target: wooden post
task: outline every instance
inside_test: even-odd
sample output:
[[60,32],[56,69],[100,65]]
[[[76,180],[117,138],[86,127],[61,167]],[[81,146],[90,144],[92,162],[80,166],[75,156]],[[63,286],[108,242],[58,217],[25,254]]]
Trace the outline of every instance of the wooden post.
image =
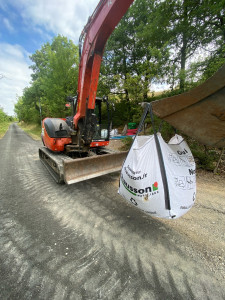
[[223,155],[225,151],[225,147],[223,147],[221,151],[221,153],[218,161],[216,166],[214,170],[214,174],[216,174],[218,170],[219,165],[221,161]]

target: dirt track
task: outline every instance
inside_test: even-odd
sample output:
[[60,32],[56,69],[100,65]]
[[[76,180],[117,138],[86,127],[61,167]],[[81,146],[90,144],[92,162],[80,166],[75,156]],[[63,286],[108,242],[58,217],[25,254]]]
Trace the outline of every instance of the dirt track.
[[40,142],[34,141],[14,124],[0,142],[0,191],[0,291],[1,299],[146,299],[225,299],[225,272],[224,261],[225,241],[224,237],[225,219],[225,180],[206,174],[199,174],[197,201],[195,207],[183,218],[171,221],[157,220],[143,214],[127,203],[117,194],[118,173],[106,176],[69,186],[56,184],[39,161],[37,152]]
[[[198,255],[196,257],[203,262],[215,273],[225,282],[225,179],[207,172],[199,171],[197,177],[197,201],[194,208],[186,215],[184,217],[169,223],[171,227],[183,235],[185,235],[189,242],[189,247],[185,248],[190,256]],[[168,224],[167,220],[164,224]]]
[[[197,256],[197,258],[203,261],[207,266],[212,271],[225,282],[225,175],[215,175],[211,172],[207,172],[202,170],[198,170],[197,175],[197,201],[193,209],[186,215],[179,219],[171,221],[161,220],[162,223],[166,224],[180,234],[188,239],[188,245],[184,246],[183,250],[187,252],[191,257]],[[117,150],[123,147],[121,140],[112,140],[110,145],[112,149]]]

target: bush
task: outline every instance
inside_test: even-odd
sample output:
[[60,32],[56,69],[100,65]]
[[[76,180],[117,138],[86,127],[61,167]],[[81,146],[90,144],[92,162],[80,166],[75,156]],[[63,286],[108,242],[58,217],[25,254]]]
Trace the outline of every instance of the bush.
[[[184,137],[188,144],[190,148],[195,159],[196,164],[197,168],[202,169],[209,171],[213,171],[219,158],[219,152],[215,149],[208,149],[203,145],[194,140],[193,139],[186,136],[182,135]],[[162,135],[166,142],[168,142],[173,135],[175,134],[173,127],[166,123],[164,123],[164,124],[161,131]],[[133,140],[131,137],[126,137],[126,138],[122,140],[123,144],[122,150],[126,151],[129,150],[132,144]],[[153,134],[153,130],[152,127],[148,127],[145,131],[145,135],[149,135]],[[156,124],[157,124],[156,128],[158,128],[158,120],[156,120]]]
[[187,141],[189,145],[195,159],[197,167],[198,168],[210,171],[213,171],[217,162],[219,158],[219,154],[217,153],[216,149],[209,149],[205,146],[200,144],[196,141],[190,138],[187,138]]
[[127,137],[123,139],[122,140],[123,144],[124,144],[121,150],[125,151],[129,150],[133,142],[133,138],[128,136],[129,137]]

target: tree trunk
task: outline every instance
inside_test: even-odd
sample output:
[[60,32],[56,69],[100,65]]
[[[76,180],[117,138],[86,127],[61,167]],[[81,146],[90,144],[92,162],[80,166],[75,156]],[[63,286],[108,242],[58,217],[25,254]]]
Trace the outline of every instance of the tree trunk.
[[185,76],[186,60],[186,42],[187,41],[183,40],[183,45],[181,49],[181,64],[180,81],[180,88],[183,92],[184,91],[185,85]]
[[188,27],[188,16],[187,1],[185,0],[183,2],[183,28],[182,39],[181,58],[180,83],[180,88],[183,92],[184,91],[185,85],[185,74],[186,64],[187,46],[187,36],[186,31]]
[[145,102],[147,102],[148,98],[148,77],[147,73],[149,72],[146,72],[145,80],[144,85],[143,100]]
[[224,20],[222,16],[219,17],[219,18],[221,30],[222,32],[224,43],[225,41],[225,31],[224,24]]
[[[125,97],[127,104],[128,110],[128,114],[130,120],[131,117],[131,108],[129,96],[129,92],[128,89],[125,88],[124,90],[125,92]],[[123,59],[123,70],[125,81],[126,83],[127,77],[127,70],[126,57],[124,54]],[[123,45],[123,53],[125,53],[125,50]]]
[[222,155],[223,156],[225,152],[225,148],[222,148],[220,156],[216,166],[214,170],[214,174],[216,174],[218,171],[219,165],[222,159]]

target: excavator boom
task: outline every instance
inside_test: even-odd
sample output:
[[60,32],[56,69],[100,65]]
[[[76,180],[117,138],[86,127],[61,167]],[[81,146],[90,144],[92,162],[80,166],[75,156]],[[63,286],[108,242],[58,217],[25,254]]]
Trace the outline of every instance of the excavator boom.
[[86,129],[91,122],[92,113],[95,107],[95,102],[96,96],[101,63],[102,58],[106,42],[114,29],[128,9],[131,4],[134,0],[101,0],[83,30],[80,39],[80,47],[84,38],[83,47],[80,60],[78,84],[78,95],[77,112],[74,117],[73,121],[75,129],[80,129],[84,132],[82,138],[86,144],[90,143],[94,134],[93,131]]

